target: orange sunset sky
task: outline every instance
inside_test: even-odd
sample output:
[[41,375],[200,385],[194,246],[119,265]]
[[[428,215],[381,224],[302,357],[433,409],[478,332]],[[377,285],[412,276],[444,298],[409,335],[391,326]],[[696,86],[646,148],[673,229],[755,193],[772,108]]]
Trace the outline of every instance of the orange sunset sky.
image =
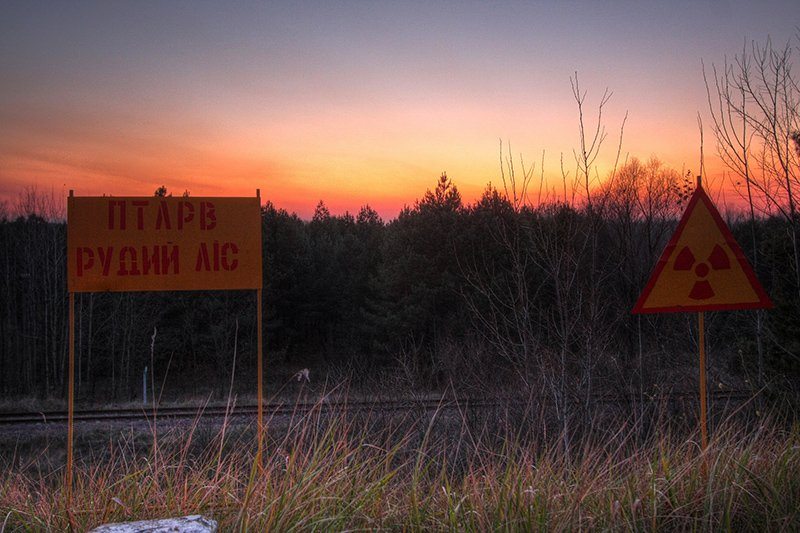
[[494,2],[436,1],[209,2],[205,1],[54,1],[0,0],[0,199],[10,209],[26,185],[64,197],[71,188],[78,195],[150,195],[162,184],[176,195],[188,189],[193,196],[250,196],[259,188],[264,199],[307,218],[321,199],[333,213],[354,212],[367,203],[388,220],[420,197],[445,170],[469,203],[490,183],[500,185],[500,142],[510,143],[512,155],[543,172],[550,187],[560,186],[562,155],[566,170],[575,173],[573,150],[579,146],[577,108],[569,85],[575,71],[586,96],[587,127],[594,128],[598,103],[606,88],[614,94],[604,110],[603,122],[608,136],[597,163],[601,178],[611,169],[624,114],[628,112],[621,157],[658,158],[677,170],[698,173],[700,165],[699,113],[704,122],[706,182],[717,202],[735,203],[715,153],[702,70],[740,53],[746,42],[771,40],[778,48],[786,44],[800,26],[800,6],[796,0],[563,1]]

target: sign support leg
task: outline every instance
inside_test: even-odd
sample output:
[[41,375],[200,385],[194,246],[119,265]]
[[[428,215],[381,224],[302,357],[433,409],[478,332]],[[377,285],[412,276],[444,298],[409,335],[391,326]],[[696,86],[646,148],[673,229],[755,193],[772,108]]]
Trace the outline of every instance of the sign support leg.
[[263,454],[263,349],[262,316],[262,288],[257,289],[257,348],[258,352],[257,357],[257,430],[258,434],[257,439],[258,444],[257,453],[257,461],[260,468],[263,463],[262,452]]
[[[263,330],[262,323],[263,319],[262,302],[262,293],[261,282],[256,290],[257,308],[257,405],[257,444],[257,463],[260,469],[263,465]],[[258,199],[260,209],[260,189],[256,189],[256,196]],[[261,227],[261,220],[259,216],[259,227]]]
[[699,371],[700,393],[700,413],[701,435],[701,441],[702,451],[705,452],[708,446],[707,423],[707,413],[706,374],[705,348],[704,329],[704,311],[698,312],[698,329],[699,333],[698,337],[699,349]]
[[74,292],[68,292],[69,317],[68,384],[68,415],[66,473],[65,485],[67,510],[69,511],[72,503],[73,467],[73,435],[74,403],[74,385],[75,363],[75,353],[74,349],[75,343],[75,313]]

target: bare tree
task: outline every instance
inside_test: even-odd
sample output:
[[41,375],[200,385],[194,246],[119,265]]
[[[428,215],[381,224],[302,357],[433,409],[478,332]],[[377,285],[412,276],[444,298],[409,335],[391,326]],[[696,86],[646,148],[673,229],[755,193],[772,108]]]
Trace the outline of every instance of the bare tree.
[[594,166],[594,162],[599,154],[601,146],[607,135],[603,126],[602,119],[603,109],[613,95],[606,89],[598,106],[598,114],[596,127],[591,137],[587,136],[583,107],[587,92],[580,91],[577,71],[570,80],[573,96],[577,104],[579,116],[579,141],[580,147],[579,151],[573,151],[577,166],[577,175],[582,179],[585,191],[587,207],[592,212],[592,201],[591,192],[592,186],[591,171]]
[[[476,207],[493,214],[490,236],[495,257],[503,257],[503,261],[488,261],[478,253],[461,259],[461,271],[470,289],[466,300],[474,320],[495,352],[502,355],[529,389],[552,397],[565,451],[569,450],[574,420],[583,412],[589,418],[592,394],[598,389],[596,369],[613,345],[613,326],[610,322],[609,299],[603,297],[603,287],[609,285],[609,255],[603,241],[607,236],[603,214],[607,201],[607,190],[601,187],[596,162],[607,135],[603,123],[603,111],[612,94],[606,89],[597,108],[597,124],[588,129],[584,116],[587,93],[580,90],[577,73],[570,81],[578,112],[579,148],[573,151],[576,167],[574,176],[565,170],[562,156],[563,201],[542,203],[542,183],[534,205],[529,194],[535,166],[527,167],[520,156],[518,165],[509,151],[504,155],[501,143],[500,166],[504,197],[500,200],[494,198],[496,191],[488,191]],[[623,121],[616,161],[608,179],[613,180],[621,151]]]
[[[710,78],[704,66],[703,72],[718,154],[736,178],[735,185],[747,202],[754,268],[759,268],[759,253],[757,243],[757,215],[778,215],[785,220],[791,241],[795,289],[800,297],[800,250],[798,246],[798,223],[797,202],[800,156],[797,141],[800,129],[800,90],[793,74],[792,46],[788,43],[782,48],[776,48],[768,38],[764,45],[753,42],[731,61],[725,60],[721,69],[712,64]],[[757,357],[757,378],[760,387],[764,385],[764,345],[765,311],[754,311],[754,320]]]
[[717,151],[724,163],[737,177],[736,184],[748,202],[752,224],[757,213],[768,215],[778,214],[786,220],[791,234],[794,264],[795,283],[800,297],[800,251],[798,247],[798,188],[800,184],[800,154],[795,148],[793,137],[800,129],[800,88],[793,74],[792,46],[788,43],[782,48],[776,48],[768,38],[764,45],[753,42],[730,62],[726,59],[721,70],[712,64],[711,76],[703,69],[713,129],[717,142]]

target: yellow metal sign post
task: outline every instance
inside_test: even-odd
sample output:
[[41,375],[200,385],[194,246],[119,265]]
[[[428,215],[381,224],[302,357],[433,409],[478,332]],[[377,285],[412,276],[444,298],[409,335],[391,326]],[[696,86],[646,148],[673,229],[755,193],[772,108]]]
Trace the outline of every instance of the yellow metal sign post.
[[75,367],[74,294],[80,292],[215,290],[255,289],[257,302],[258,364],[258,461],[262,459],[263,435],[262,253],[260,203],[260,190],[256,190],[256,197],[223,198],[217,197],[76,197],[69,191],[67,228],[69,312],[68,417],[66,491],[68,510],[71,503],[73,469],[74,371]]
[[704,311],[698,311],[698,333],[699,355],[699,374],[700,396],[700,417],[701,439],[701,448],[706,451],[708,443],[707,416],[706,369],[704,324]]
[[708,445],[704,319],[704,311],[772,308],[773,304],[763,289],[735,239],[712,202],[703,189],[701,177],[698,175],[697,186],[677,227],[633,309],[633,313],[698,312],[698,324],[701,446],[704,451]]
[[[257,312],[257,420],[257,452],[256,461],[260,469],[263,465],[263,439],[264,435],[263,426],[263,337],[262,318],[263,314],[262,291],[261,256],[261,252],[259,252],[259,276],[258,285],[256,290]],[[257,189],[256,194],[259,205],[259,225],[257,233],[260,242],[261,234],[260,209],[260,189]],[[259,241],[259,251],[261,246]]]
[[73,451],[74,409],[74,386],[75,364],[75,354],[74,350],[75,342],[74,313],[74,292],[70,291],[68,300],[69,310],[69,342],[68,381],[68,414],[67,449],[66,480],[65,484],[66,490],[66,508],[69,513],[71,507],[73,468]]

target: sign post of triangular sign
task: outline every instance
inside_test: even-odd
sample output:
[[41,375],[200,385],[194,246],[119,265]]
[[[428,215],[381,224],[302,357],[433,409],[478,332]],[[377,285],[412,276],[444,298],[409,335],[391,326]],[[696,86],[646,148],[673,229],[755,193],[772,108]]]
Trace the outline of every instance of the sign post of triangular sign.
[[733,236],[710,199],[699,183],[676,230],[661,256],[648,282],[633,309],[632,313],[691,312],[743,309],[773,308],[773,304],[763,289]]

